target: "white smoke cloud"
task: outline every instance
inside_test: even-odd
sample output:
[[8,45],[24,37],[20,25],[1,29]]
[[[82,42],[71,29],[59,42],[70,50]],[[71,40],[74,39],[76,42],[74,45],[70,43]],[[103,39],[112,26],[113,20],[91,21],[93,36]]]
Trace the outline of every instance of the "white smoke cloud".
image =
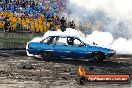
[[86,40],[90,42],[90,43],[94,42],[98,45],[96,46],[106,47],[111,49],[116,50],[116,54],[131,54],[132,56],[132,39],[128,39],[122,38],[121,37],[117,39],[113,39],[113,38],[112,34],[108,32],[104,32],[94,31],[92,34],[88,35],[87,34]]
[[[123,24],[127,22],[125,21],[128,20],[132,19],[132,4],[131,6],[132,0],[68,0],[71,2],[69,3],[75,4],[70,7],[71,13],[69,17],[73,17],[71,18],[75,20],[74,21],[86,21],[86,23],[88,19],[87,19],[88,17],[91,18],[95,10],[95,14],[97,10],[105,12],[103,16],[103,13],[100,17],[100,14],[99,16],[101,20],[98,21],[102,22],[103,26],[107,32],[95,31],[92,32],[92,34],[88,34],[84,36],[82,32],[72,29],[68,29],[64,32],[59,31],[61,30],[55,31],[50,31],[46,32],[44,36],[42,37],[38,37],[30,41],[38,42],[47,37],[47,36],[58,35],[62,35],[77,36],[81,37],[82,40],[82,37],[84,41],[91,44],[94,42],[99,46],[105,47],[107,48],[111,48],[115,50],[116,50],[117,54],[132,54],[132,39],[130,38],[131,36],[132,31],[130,31],[128,27],[128,29],[126,28],[132,24]],[[110,21],[109,22],[109,16],[113,18],[118,19],[118,20],[114,21],[110,19]],[[125,22],[120,25],[122,26],[117,26],[120,21],[121,19],[121,22]],[[89,21],[96,21],[97,20],[92,19],[92,20]],[[114,38],[115,34],[117,36],[116,39]],[[124,35],[127,36],[128,39],[125,38]],[[106,21],[107,22],[108,21],[108,22],[109,23],[105,25]],[[84,17],[86,19],[81,19]],[[77,5],[78,7],[74,6]],[[98,13],[97,15],[94,16],[98,16]],[[130,29],[132,28],[131,26]],[[93,11],[93,13],[91,12]],[[106,15],[106,19],[105,17]],[[107,17],[108,15],[108,19]],[[117,21],[117,23],[115,22]],[[121,32],[123,33],[120,33]]]
[[116,50],[117,54],[132,54],[132,39],[126,40],[128,39],[121,38],[119,38],[113,42],[111,46],[112,48]]
[[106,12],[110,15],[111,15],[117,18],[128,18],[126,19],[131,18],[132,18],[132,4],[131,6],[132,0],[70,0],[70,3],[72,3],[85,8],[89,10],[92,10],[101,9]]
[[[131,32],[132,34],[131,27],[132,29],[131,24],[132,24],[130,19],[132,19],[132,4],[131,6],[132,0],[69,0],[71,5],[70,7],[69,5],[69,10],[71,7],[71,15],[73,18],[74,19],[79,18],[79,20],[85,22],[85,21],[88,22],[92,23],[92,21],[94,22],[93,24],[99,21],[96,19],[90,19],[89,21],[89,18],[96,17],[100,19],[99,22],[100,22],[102,26],[101,26],[105,32],[93,31],[92,34],[88,35],[87,34],[86,41],[87,39],[90,43],[94,42],[98,44],[99,46],[103,46],[111,48],[115,50],[116,50],[117,54],[132,54],[132,39]],[[100,11],[102,15],[99,15],[101,14],[97,12]],[[87,30],[89,30],[88,28]]]
[[67,28],[66,31],[62,32],[62,31],[58,29],[57,31],[48,31],[44,34],[43,38],[45,38],[49,36],[57,36],[55,35],[65,36],[69,35],[70,36],[78,36],[83,35],[81,32],[71,28]]
[[93,42],[99,45],[100,46],[105,47],[109,47],[110,45],[110,43],[111,45],[113,41],[113,37],[111,33],[107,32],[94,31],[92,34],[88,35],[87,34],[86,40],[92,44]]

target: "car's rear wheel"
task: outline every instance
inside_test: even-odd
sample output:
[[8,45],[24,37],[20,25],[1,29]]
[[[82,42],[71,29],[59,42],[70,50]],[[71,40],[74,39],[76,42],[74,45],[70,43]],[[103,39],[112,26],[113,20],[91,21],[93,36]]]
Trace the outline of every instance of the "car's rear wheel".
[[42,52],[41,55],[42,58],[45,59],[51,59],[53,57],[53,53],[51,52]]
[[106,59],[106,55],[105,57],[104,53],[100,52],[95,52],[91,55],[94,55],[92,56],[94,61],[99,62],[101,62],[105,60]]

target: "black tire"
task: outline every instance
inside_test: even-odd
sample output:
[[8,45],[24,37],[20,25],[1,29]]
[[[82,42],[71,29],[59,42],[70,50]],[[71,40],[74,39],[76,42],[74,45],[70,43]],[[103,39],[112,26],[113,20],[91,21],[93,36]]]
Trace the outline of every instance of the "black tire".
[[84,85],[86,82],[87,81],[85,77],[83,76],[79,76],[77,80],[77,83],[80,85]]
[[106,58],[107,57],[103,54],[105,53],[99,52],[95,52],[91,55],[94,55],[92,56],[94,61],[99,62],[103,62]]
[[43,52],[41,53],[41,57],[44,59],[51,59],[53,56],[52,52],[50,52],[46,51],[48,52]]

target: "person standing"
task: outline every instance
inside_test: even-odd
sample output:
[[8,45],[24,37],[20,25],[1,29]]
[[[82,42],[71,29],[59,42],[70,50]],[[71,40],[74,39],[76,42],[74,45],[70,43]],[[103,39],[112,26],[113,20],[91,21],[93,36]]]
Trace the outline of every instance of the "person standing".
[[4,28],[6,33],[7,30],[10,31],[9,29],[10,27],[10,23],[9,19],[7,19],[6,18],[5,23]]
[[66,31],[66,21],[64,17],[62,17],[62,19],[60,21],[60,25],[61,31],[64,31],[62,32]]

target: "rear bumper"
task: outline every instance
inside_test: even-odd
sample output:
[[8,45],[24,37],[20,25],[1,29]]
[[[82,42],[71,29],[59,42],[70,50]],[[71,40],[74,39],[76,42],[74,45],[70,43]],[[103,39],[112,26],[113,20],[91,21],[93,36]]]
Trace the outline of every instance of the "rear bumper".
[[30,49],[27,49],[27,50],[29,54],[33,54],[34,51]]

